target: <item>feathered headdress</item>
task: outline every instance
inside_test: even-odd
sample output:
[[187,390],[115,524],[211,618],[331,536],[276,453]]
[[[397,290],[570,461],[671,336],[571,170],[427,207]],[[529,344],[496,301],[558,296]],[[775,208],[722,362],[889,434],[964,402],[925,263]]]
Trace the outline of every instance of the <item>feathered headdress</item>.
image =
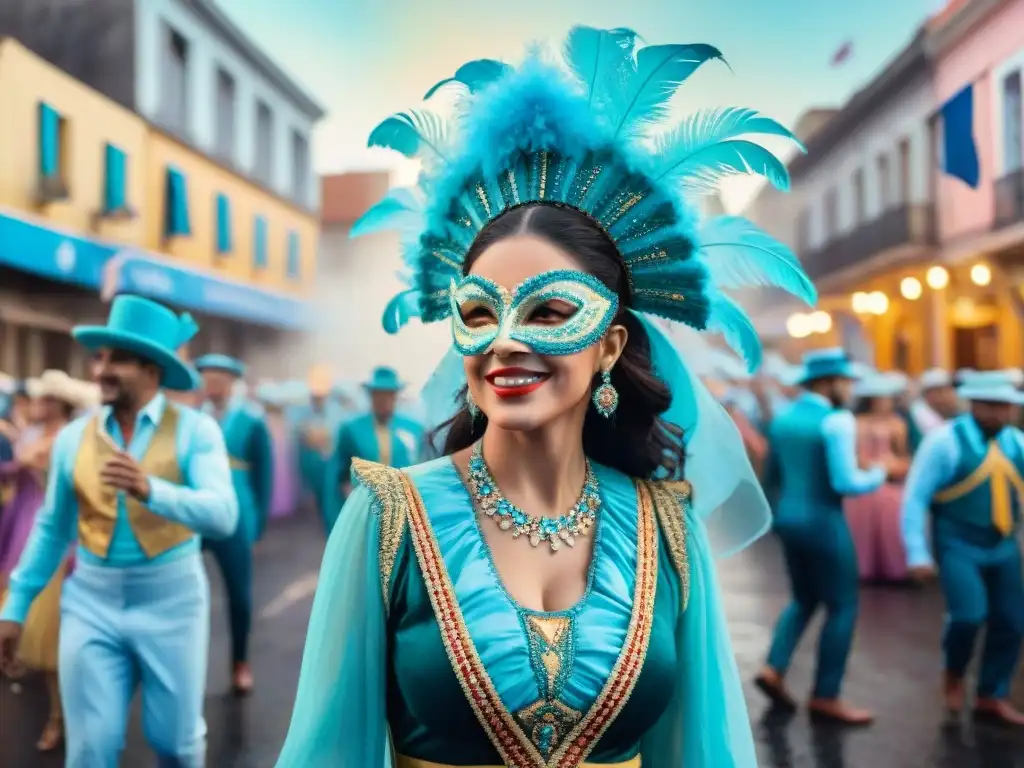
[[787,169],[770,151],[748,139],[754,135],[775,135],[798,141],[784,126],[752,110],[732,108],[698,113],[666,129],[670,99],[681,84],[706,61],[723,58],[716,48],[701,44],[636,46],[637,34],[627,29],[601,30],[579,26],[570,32],[563,49],[566,69],[546,62],[535,52],[518,69],[494,60],[472,61],[427,91],[426,99],[450,84],[464,89],[453,118],[446,120],[427,110],[408,111],[388,118],[372,132],[368,145],[391,148],[424,163],[417,189],[394,189],[353,226],[352,237],[391,228],[402,230],[409,288],[391,300],[383,316],[384,327],[393,334],[414,315],[429,323],[450,316],[449,286],[462,275],[463,260],[477,235],[490,221],[516,206],[539,203],[574,208],[604,230],[616,245],[629,277],[631,309],[721,333],[754,370],[760,362],[760,342],[748,315],[722,290],[761,285],[779,286],[813,305],[817,293],[792,252],[741,217],[722,216],[700,223],[687,194],[711,191],[723,177],[741,173],[758,173],[780,188],[788,187]]

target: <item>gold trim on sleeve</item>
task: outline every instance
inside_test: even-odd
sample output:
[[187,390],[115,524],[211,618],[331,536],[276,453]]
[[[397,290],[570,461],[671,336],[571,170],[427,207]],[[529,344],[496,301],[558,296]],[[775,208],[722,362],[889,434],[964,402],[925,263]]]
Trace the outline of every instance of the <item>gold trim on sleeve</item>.
[[657,514],[658,521],[665,538],[669,554],[680,580],[683,611],[688,604],[690,591],[690,573],[687,542],[687,533],[685,516],[690,502],[691,486],[689,482],[663,482],[648,481],[644,483],[649,488]]
[[390,605],[390,588],[398,552],[408,520],[407,500],[404,488],[404,475],[399,471],[375,462],[354,458],[353,463],[353,472],[357,481],[368,489],[374,498],[379,520],[379,564],[382,594],[386,612]]

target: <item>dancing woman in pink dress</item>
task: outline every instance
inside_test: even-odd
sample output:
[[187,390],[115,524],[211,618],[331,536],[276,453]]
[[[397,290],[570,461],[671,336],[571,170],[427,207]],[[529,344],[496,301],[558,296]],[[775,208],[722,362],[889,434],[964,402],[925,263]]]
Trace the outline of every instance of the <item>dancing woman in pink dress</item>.
[[888,469],[888,480],[874,492],[844,499],[844,509],[856,546],[860,575],[863,580],[887,582],[902,582],[908,578],[906,557],[901,535],[901,505],[904,481],[909,464],[909,456],[906,424],[896,411],[894,402],[902,387],[898,381],[876,374],[859,381],[856,391],[859,401],[857,412],[857,437],[858,459],[861,466],[885,465]]

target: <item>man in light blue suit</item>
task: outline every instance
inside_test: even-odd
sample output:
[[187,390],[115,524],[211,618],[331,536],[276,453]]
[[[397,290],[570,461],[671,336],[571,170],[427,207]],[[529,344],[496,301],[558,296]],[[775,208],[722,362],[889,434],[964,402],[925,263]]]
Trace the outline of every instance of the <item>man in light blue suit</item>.
[[851,396],[854,368],[842,348],[810,351],[803,359],[802,394],[772,422],[769,431],[769,456],[765,483],[778,483],[780,489],[773,527],[781,543],[794,598],[779,618],[766,666],[756,678],[756,685],[778,706],[795,709],[795,701],[783,683],[796,646],[819,605],[827,612],[819,643],[816,681],[809,707],[812,715],[849,725],[863,725],[872,722],[872,713],[846,705],[839,697],[857,619],[859,579],[854,543],[843,513],[842,497],[872,492],[886,480],[887,469],[880,465],[863,471],[857,465],[855,418],[845,407]]
[[[945,657],[945,701],[950,713],[959,714],[965,705],[964,679],[981,625],[988,625],[979,672],[975,716],[1011,726],[1024,727],[1024,715],[1010,703],[1010,689],[1024,636],[1024,583],[1020,545],[1016,535],[1021,529],[1021,505],[1024,500],[1024,433],[1013,426],[1024,397],[1004,371],[965,373],[957,394],[970,404],[970,411],[928,432],[913,460],[905,488],[903,510],[903,534],[911,574],[921,579],[930,575],[937,560],[941,587],[948,607],[943,642]],[[930,513],[934,561],[925,530]]]
[[353,460],[359,458],[399,468],[410,466],[418,462],[422,448],[423,430],[420,424],[395,412],[399,393],[404,387],[395,371],[383,366],[375,369],[364,387],[370,397],[370,411],[345,422],[340,426],[327,471],[323,510],[325,529],[330,532],[350,489],[350,474]]
[[234,535],[228,539],[204,541],[204,547],[211,551],[222,573],[227,592],[232,641],[233,689],[236,695],[248,695],[253,689],[253,677],[248,661],[248,643],[251,626],[252,604],[252,545],[262,537],[269,514],[273,490],[273,455],[272,440],[261,409],[255,404],[232,395],[245,373],[245,367],[239,360],[225,355],[209,354],[194,361],[202,376],[205,401],[201,409],[213,417],[222,429],[229,456],[234,489],[238,500],[240,523]]
[[120,763],[131,699],[141,685],[143,730],[162,767],[203,768],[207,736],[203,713],[209,638],[209,586],[200,555],[200,536],[228,538],[238,525],[238,511],[223,437],[215,422],[204,413],[169,402],[161,389],[187,391],[198,387],[198,377],[175,353],[198,330],[193,320],[147,299],[124,295],[114,298],[107,326],[75,327],[73,337],[94,354],[93,373],[101,388],[103,407],[72,422],[59,433],[53,449],[46,498],[20,562],[11,577],[9,594],[0,612],[0,663],[10,663],[31,605],[77,540],[77,567],[63,585],[59,655],[60,685],[67,729],[66,764],[69,768],[114,768]]

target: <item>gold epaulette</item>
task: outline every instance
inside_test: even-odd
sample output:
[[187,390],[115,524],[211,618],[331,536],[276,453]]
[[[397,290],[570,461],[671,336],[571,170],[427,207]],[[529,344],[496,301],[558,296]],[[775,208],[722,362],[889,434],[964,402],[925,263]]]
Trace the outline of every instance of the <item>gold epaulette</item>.
[[390,605],[390,587],[397,556],[408,521],[408,477],[400,470],[377,463],[357,458],[353,460],[353,473],[357,481],[368,489],[374,498],[373,507],[379,519],[379,563],[381,586],[385,607]]
[[685,515],[692,491],[689,481],[643,481],[652,497],[656,510],[657,517],[667,545],[670,557],[680,579],[683,610],[687,607],[690,590],[690,578]]

